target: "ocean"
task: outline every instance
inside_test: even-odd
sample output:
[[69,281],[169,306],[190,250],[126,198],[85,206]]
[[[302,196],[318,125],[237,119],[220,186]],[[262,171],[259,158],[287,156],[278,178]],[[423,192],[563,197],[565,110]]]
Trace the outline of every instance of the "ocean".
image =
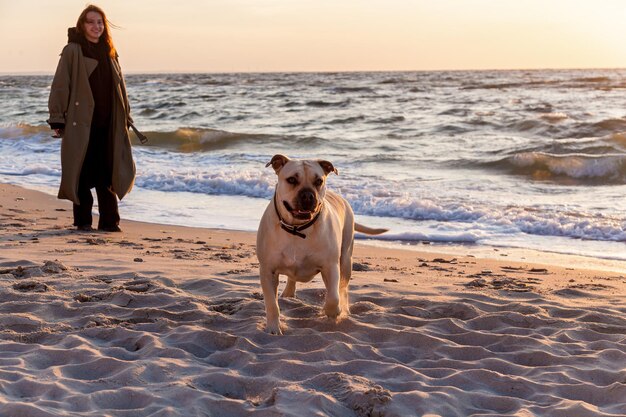
[[[319,158],[331,161],[340,173],[328,179],[328,186],[350,201],[359,223],[391,229],[376,242],[413,247],[453,244],[474,247],[534,249],[611,260],[626,261],[626,70],[521,70],[503,71],[184,74],[129,74],[126,79],[135,125],[150,138],[146,146],[133,139],[137,173],[135,188],[120,204],[121,218],[168,224],[255,231],[276,183],[275,173],[264,165],[278,152],[294,158]],[[51,75],[0,75],[0,181],[56,194],[60,178],[59,140],[52,138],[46,122]]]

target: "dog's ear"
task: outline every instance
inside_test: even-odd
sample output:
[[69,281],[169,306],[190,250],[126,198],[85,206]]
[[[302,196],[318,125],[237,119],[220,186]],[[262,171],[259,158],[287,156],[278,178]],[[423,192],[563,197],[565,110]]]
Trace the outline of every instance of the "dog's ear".
[[331,162],[323,160],[319,160],[316,162],[318,162],[324,171],[326,175],[330,174],[331,172],[336,174],[337,175],[338,175],[338,171],[333,165]]
[[269,167],[271,165],[277,175],[281,169],[290,159],[286,156],[279,154],[277,154],[272,157],[271,161],[266,164],[266,167]]

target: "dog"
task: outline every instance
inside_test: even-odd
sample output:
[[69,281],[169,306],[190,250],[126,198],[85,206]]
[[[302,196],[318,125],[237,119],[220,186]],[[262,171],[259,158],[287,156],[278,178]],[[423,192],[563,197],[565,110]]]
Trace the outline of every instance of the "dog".
[[280,312],[277,298],[279,274],[286,275],[288,280],[281,297],[295,297],[296,282],[309,282],[320,272],[326,288],[324,312],[330,319],[349,313],[348,286],[352,269],[352,256],[355,231],[372,235],[384,233],[388,229],[374,229],[355,223],[352,209],[348,202],[337,194],[326,189],[326,181],[329,174],[338,172],[331,162],[323,160],[293,160],[277,153],[265,167],[271,165],[278,177],[275,193],[260,221],[257,236],[256,252],[259,263],[259,275],[264,297],[267,323],[266,330],[270,334],[283,335],[279,318]]

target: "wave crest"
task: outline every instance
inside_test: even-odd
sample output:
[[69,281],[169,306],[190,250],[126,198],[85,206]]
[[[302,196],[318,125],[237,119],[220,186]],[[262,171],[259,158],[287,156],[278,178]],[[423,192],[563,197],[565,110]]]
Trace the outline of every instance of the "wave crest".
[[568,179],[573,181],[621,184],[626,184],[626,155],[622,154],[597,155],[575,154],[556,155],[542,152],[522,152],[496,162],[495,166],[513,171],[513,173],[527,175],[539,180],[561,180]]
[[0,126],[0,139],[18,139],[31,136],[52,135],[51,129],[46,125],[41,125],[35,126],[23,123],[17,123],[8,125]]
[[[247,141],[253,141],[263,135],[256,135],[237,133],[211,129],[193,128],[180,128],[174,131],[164,132],[157,132],[153,131],[143,133],[150,139],[146,146],[155,146],[174,149],[180,152],[186,152],[209,151],[231,147],[238,142]],[[131,133],[131,138],[138,142],[134,134],[135,133]]]
[[[258,134],[238,133],[206,128],[179,128],[174,131],[159,132],[153,131],[143,132],[148,138],[147,147],[160,147],[185,153],[204,152],[232,148],[236,146],[248,144],[257,144],[274,143],[282,141],[286,138],[280,135]],[[290,142],[305,146],[316,145],[321,139],[314,137],[289,137]],[[134,145],[140,144],[133,131],[131,132],[131,139]]]

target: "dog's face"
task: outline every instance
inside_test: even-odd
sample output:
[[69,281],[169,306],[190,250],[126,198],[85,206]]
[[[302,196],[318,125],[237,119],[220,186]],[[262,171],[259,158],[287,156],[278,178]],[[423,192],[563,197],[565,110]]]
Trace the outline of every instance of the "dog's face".
[[276,202],[281,213],[286,213],[285,219],[307,221],[313,218],[319,210],[324,199],[326,179],[329,173],[333,172],[337,175],[337,171],[330,162],[321,160],[291,160],[283,155],[275,155],[267,165],[272,165],[278,177],[278,182],[276,190]]

